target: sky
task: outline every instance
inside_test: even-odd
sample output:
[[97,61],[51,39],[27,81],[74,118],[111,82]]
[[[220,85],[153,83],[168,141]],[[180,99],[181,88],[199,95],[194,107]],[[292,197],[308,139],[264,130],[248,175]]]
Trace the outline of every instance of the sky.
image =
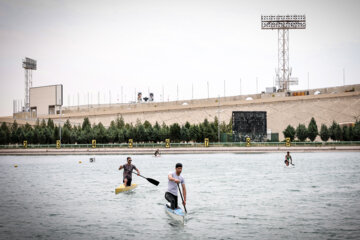
[[345,84],[360,84],[360,0],[305,0],[301,1],[285,0],[253,0],[249,1],[211,0],[201,1],[143,0],[63,1],[41,0],[0,0],[0,116],[10,116],[13,111],[13,100],[24,100],[25,80],[22,59],[28,57],[37,60],[37,70],[33,72],[33,87],[63,83],[64,91],[64,106],[88,103],[88,94],[90,103],[113,103],[134,101],[136,92],[142,92],[144,97],[153,91],[156,101],[168,101],[208,97],[207,84],[210,97],[227,96],[260,92],[273,85],[277,62],[277,30],[261,30],[261,15],[305,14],[307,23],[306,30],[290,30],[290,65],[292,69],[292,77],[299,77],[299,85],[290,87],[292,90],[338,86],[343,85],[345,72]]

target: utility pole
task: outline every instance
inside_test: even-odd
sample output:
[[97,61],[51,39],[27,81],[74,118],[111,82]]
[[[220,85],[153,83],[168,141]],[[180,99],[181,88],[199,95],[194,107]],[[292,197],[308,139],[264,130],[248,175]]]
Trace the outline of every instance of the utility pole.
[[241,89],[242,81],[240,77],[240,95],[242,95],[242,87]]
[[218,97],[218,141],[220,144],[220,94]]
[[125,103],[122,101],[124,100],[123,97],[123,86],[121,86],[121,103]]
[[226,93],[225,88],[226,90],[225,83],[225,79],[224,81],[224,97],[226,97]]
[[60,105],[60,114],[59,129],[59,134],[60,144],[62,139],[61,132],[61,122],[62,108],[61,107],[63,106]]
[[208,99],[209,97],[209,81],[207,81],[207,87]]
[[192,84],[192,101],[194,97],[194,93],[193,82]]
[[308,75],[307,77],[308,77],[307,81],[308,79],[308,92],[310,88],[309,88],[309,71],[307,75]]
[[165,102],[164,87],[163,84],[162,87],[162,96],[163,100],[162,98],[163,102]]
[[179,92],[178,83],[177,86],[177,102],[179,99]]

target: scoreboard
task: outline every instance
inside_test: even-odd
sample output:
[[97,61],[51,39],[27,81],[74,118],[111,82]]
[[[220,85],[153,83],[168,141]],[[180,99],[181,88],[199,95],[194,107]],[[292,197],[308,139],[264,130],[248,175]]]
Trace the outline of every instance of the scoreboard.
[[232,111],[232,120],[233,142],[245,142],[246,138],[250,138],[253,143],[253,141],[258,142],[265,141],[267,137],[267,119],[265,111]]

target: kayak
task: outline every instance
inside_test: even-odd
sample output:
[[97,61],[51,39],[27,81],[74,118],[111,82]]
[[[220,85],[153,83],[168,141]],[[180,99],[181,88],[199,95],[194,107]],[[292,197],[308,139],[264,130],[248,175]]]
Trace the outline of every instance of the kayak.
[[165,210],[172,219],[173,217],[173,219],[182,223],[184,223],[185,214],[183,210],[181,208],[173,209],[169,208],[168,205],[165,205]]
[[129,191],[135,189],[137,186],[137,184],[131,184],[131,186],[126,186],[125,188],[124,184],[121,184],[119,187],[115,188],[115,194],[117,194],[123,192]]

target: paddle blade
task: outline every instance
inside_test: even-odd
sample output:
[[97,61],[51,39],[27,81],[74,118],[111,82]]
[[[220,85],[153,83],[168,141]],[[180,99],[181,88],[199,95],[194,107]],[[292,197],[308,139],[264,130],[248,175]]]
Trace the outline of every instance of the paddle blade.
[[151,178],[146,178],[149,182],[157,186],[159,185],[159,181],[156,180]]

